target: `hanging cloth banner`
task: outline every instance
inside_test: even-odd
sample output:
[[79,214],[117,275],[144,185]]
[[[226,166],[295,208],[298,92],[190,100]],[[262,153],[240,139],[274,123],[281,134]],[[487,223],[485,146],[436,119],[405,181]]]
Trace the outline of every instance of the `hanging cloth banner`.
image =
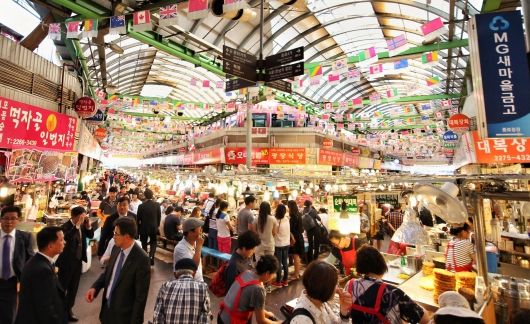
[[80,33],[79,28],[81,22],[79,21],[71,21],[73,22],[68,22],[66,23],[67,29],[67,37],[65,38],[78,38]]
[[124,34],[126,33],[125,20],[125,16],[123,15],[119,15],[121,16],[113,16],[110,18],[110,22],[109,35]]
[[227,12],[234,11],[242,9],[248,8],[248,4],[246,0],[224,0],[223,8],[223,12]]
[[208,10],[209,6],[208,0],[189,0],[188,3],[188,18],[192,19],[193,20],[201,19],[207,17],[209,9]]
[[83,22],[83,29],[82,36],[86,38],[97,37],[98,33],[98,20],[96,19],[88,19]]
[[177,13],[177,5],[175,4],[171,4],[173,5],[169,5],[162,7],[159,8],[159,25],[162,26],[169,26],[176,25],[178,20]]
[[133,30],[137,32],[151,30],[152,28],[151,18],[149,10],[144,10],[142,11],[134,12],[133,15]]
[[50,23],[48,27],[48,35],[50,39],[55,40],[61,40],[61,24],[59,23]]

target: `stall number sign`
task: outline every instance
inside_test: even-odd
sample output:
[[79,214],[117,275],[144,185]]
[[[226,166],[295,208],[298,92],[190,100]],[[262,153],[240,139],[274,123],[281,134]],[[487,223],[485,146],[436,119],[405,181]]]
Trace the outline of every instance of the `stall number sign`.
[[375,199],[377,204],[388,204],[393,206],[397,206],[399,203],[399,199],[398,195],[390,194],[385,194],[383,195],[376,195]]
[[520,11],[511,11],[475,15],[475,19],[476,37],[478,44],[478,55],[480,63],[480,70],[487,131],[484,137],[530,137],[530,92],[528,88],[530,80],[522,23],[522,17]]
[[347,208],[345,209],[349,212],[358,212],[357,198],[358,197],[349,195],[347,196],[333,196],[333,203],[335,212],[340,212],[342,209],[342,203],[346,201]]
[[59,151],[73,151],[74,140],[77,124],[77,119],[66,115],[57,113],[20,102],[0,97],[0,148],[41,148]]

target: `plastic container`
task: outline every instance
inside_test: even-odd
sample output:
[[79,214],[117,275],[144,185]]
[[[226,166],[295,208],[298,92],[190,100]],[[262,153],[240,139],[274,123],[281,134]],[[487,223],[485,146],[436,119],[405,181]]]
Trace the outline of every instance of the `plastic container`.
[[499,259],[498,248],[492,243],[487,241],[485,251],[486,249],[487,266],[488,272],[491,273],[498,273],[498,267]]

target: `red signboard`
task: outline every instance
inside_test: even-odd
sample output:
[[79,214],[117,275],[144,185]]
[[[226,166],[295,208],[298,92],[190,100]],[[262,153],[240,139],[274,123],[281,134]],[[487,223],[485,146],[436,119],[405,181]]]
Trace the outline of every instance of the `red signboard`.
[[323,146],[326,147],[333,147],[333,140],[329,139],[324,139],[323,142]]
[[339,166],[343,164],[343,153],[341,152],[332,151],[323,149],[319,149],[318,162],[318,164],[323,165],[328,165]]
[[94,137],[99,140],[103,140],[107,135],[107,133],[106,129],[99,127],[101,128],[96,129],[95,134],[94,132]]
[[353,148],[352,149],[352,153],[358,155],[360,155],[360,149],[356,147],[355,147]]
[[184,155],[183,161],[183,165],[190,165],[194,164],[194,153],[192,152],[193,153],[188,153]]
[[268,128],[266,127],[252,127],[251,131],[253,137],[267,137],[268,135]]
[[72,117],[2,97],[0,97],[0,148],[38,148],[59,151],[73,151],[74,140],[77,124],[77,119]]
[[345,152],[343,155],[343,165],[346,166],[354,168],[357,168],[359,165],[359,156],[352,153]]
[[96,114],[97,110],[95,101],[91,98],[86,96],[78,99],[75,103],[74,109],[81,118],[88,118],[92,117]]
[[464,132],[469,130],[470,126],[470,118],[463,114],[454,114],[456,115],[451,116],[448,121],[448,128],[454,131]]
[[480,140],[478,136],[478,132],[474,130],[473,134],[477,163],[526,163],[530,162],[530,138],[493,138]]
[[270,164],[306,164],[306,153],[305,148],[269,148],[269,160]]
[[[242,147],[238,147],[236,148],[225,148],[225,164],[246,164],[246,148]],[[252,165],[269,164],[269,148],[252,148]]]
[[222,148],[217,148],[213,149],[209,149],[207,150],[195,151],[193,154],[193,158],[194,164],[215,164],[222,163],[223,154],[222,153]]

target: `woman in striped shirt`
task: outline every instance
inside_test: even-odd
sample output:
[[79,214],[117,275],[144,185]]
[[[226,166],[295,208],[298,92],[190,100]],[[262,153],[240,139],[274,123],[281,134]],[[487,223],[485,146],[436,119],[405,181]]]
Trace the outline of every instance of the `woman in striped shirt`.
[[454,237],[447,245],[445,256],[446,258],[446,269],[453,272],[472,271],[472,266],[476,261],[474,247],[470,239],[470,226],[466,222],[463,226],[453,227],[450,232]]

